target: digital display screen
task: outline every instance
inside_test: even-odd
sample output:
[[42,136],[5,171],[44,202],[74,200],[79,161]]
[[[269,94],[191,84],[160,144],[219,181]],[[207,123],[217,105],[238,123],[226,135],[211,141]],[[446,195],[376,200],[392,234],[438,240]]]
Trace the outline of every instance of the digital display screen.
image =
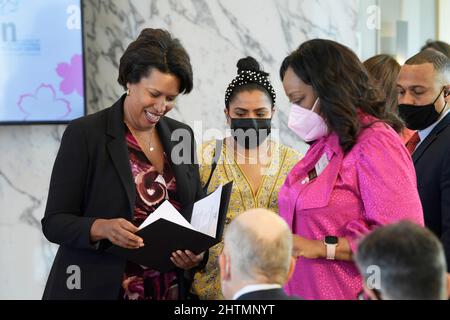
[[53,123],[65,123],[85,115],[84,82],[83,35],[81,10],[82,6],[81,0],[0,0],[0,124]]

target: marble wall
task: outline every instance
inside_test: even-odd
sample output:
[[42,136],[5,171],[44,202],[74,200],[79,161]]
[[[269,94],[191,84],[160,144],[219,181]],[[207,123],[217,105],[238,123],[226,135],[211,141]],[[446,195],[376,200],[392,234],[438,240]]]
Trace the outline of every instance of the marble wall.
[[[167,29],[180,39],[191,56],[195,80],[195,89],[190,95],[181,97],[176,108],[169,115],[200,129],[198,121],[202,120],[203,129],[215,128],[224,129],[223,102],[224,91],[236,72],[235,64],[239,58],[251,55],[261,62],[265,70],[271,73],[275,88],[279,95],[275,127],[281,128],[281,141],[300,150],[305,149],[286,128],[287,113],[289,108],[278,77],[278,68],[283,58],[303,41],[317,37],[334,39],[347,45],[358,52],[358,0],[157,0],[85,0],[84,7],[85,47],[87,80],[86,95],[89,114],[110,106],[123,92],[116,80],[119,59],[124,49],[144,27],[158,27]],[[50,175],[64,126],[0,126],[0,271],[0,299],[39,299],[57,247],[47,242],[42,235],[40,221],[44,213]],[[202,139],[201,131],[197,130],[197,141]]]

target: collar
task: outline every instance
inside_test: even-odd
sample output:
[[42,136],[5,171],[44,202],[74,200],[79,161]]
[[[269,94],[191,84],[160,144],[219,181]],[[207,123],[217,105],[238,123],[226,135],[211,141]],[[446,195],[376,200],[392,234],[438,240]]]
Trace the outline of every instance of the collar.
[[[337,155],[343,151],[340,142],[339,137],[336,133],[332,132],[329,135],[317,141],[316,143],[323,143],[327,146],[326,150],[329,160],[332,156],[331,152]],[[357,110],[357,115],[358,119],[362,126],[369,126],[379,120],[373,116],[366,113],[359,108]]]
[[236,300],[243,295],[251,292],[268,290],[275,289],[281,289],[281,285],[277,284],[255,284],[251,285],[248,285],[242,288],[237,292],[233,295],[233,300]]
[[439,120],[427,128],[422,130],[418,131],[418,134],[420,138],[420,141],[423,142],[428,136],[437,126],[450,112],[450,109],[449,109],[441,116]]
[[339,136],[335,133],[331,133],[324,139],[324,143],[326,146],[325,152],[327,152],[328,159],[332,159],[333,154],[338,154],[343,151],[342,150],[340,143]]

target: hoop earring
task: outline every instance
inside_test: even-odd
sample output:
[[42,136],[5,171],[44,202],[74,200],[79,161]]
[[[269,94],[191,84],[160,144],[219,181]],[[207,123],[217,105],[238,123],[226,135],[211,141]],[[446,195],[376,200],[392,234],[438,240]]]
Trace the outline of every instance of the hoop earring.
[[130,89],[127,89],[126,94],[128,96],[130,96]]

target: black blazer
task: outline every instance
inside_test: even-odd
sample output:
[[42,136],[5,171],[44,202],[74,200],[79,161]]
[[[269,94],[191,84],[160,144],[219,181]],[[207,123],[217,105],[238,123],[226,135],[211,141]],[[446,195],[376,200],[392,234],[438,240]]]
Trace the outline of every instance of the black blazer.
[[446,256],[448,269],[450,272],[450,114],[448,114],[436,127],[420,145],[413,154],[413,158],[417,176],[419,193],[424,211],[425,224],[430,229],[439,237],[443,244]]
[[[44,234],[49,241],[60,245],[47,281],[46,287],[43,295],[43,299],[118,299],[126,261],[120,258],[102,251],[103,244],[109,241],[103,240],[99,246],[93,246],[90,242],[90,230],[94,221],[99,218],[107,219],[122,218],[132,221],[136,195],[135,186],[130,167],[127,147],[125,139],[126,128],[123,118],[124,96],[111,107],[92,115],[78,119],[70,123],[64,133],[53,169],[45,215],[41,222]],[[184,208],[203,197],[196,158],[194,135],[190,127],[167,117],[162,117],[156,127],[166,153],[170,159],[172,150],[179,142],[171,140],[171,135],[174,130],[182,128],[187,130],[191,136],[181,142],[190,152],[188,157],[192,162],[175,165],[171,160],[177,184],[178,200]],[[74,278],[69,278],[73,273],[69,266],[77,266],[81,274],[80,289],[68,289],[67,282],[74,283]],[[183,216],[190,222],[190,212],[182,211]]]
[[250,292],[240,296],[235,300],[301,300],[300,298],[293,296],[288,296],[282,288],[278,288],[280,289],[274,289],[262,290]]

